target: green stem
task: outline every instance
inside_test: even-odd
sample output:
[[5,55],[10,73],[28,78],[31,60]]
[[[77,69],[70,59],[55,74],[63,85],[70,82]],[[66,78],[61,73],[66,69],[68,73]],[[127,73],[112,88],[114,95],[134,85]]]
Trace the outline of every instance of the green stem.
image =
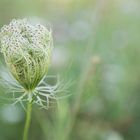
[[31,120],[32,104],[30,101],[27,106],[26,119],[24,130],[23,135],[23,140],[28,140],[28,134]]

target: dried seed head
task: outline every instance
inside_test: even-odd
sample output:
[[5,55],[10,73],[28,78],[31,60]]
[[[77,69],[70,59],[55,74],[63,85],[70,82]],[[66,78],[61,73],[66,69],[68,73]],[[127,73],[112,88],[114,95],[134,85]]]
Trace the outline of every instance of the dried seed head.
[[32,25],[25,19],[21,19],[15,20],[14,18],[9,25],[4,25],[1,30],[0,35],[1,46],[0,51],[3,53],[6,63],[15,79],[27,90],[34,90],[38,84],[47,72],[50,61],[52,46],[52,33],[48,29],[41,25],[40,24],[36,25]]

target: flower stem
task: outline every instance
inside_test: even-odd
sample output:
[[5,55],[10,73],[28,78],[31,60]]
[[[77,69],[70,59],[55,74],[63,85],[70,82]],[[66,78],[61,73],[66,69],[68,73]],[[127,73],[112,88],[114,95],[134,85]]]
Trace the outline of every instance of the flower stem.
[[26,116],[26,120],[23,134],[23,140],[28,140],[28,134],[31,120],[32,104],[32,102],[28,102]]

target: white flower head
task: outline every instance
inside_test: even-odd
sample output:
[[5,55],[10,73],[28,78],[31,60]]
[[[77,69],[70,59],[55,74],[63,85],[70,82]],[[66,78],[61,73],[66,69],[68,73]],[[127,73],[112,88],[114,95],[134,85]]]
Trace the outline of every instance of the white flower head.
[[40,24],[34,25],[30,24],[27,20],[28,19],[21,19],[15,20],[15,19],[11,21],[9,25],[4,25],[1,30],[0,34],[0,38],[1,46],[0,50],[3,54],[7,65],[10,71],[14,77],[20,84],[25,90],[30,91],[34,90],[39,83],[45,75],[47,72],[50,61],[51,53],[53,45],[52,37],[52,33],[47,28]]

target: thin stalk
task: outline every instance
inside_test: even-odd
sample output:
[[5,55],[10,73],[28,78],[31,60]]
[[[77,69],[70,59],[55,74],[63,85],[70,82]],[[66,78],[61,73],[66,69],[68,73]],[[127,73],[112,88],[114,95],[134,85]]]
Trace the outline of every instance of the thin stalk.
[[[75,101],[73,105],[73,112],[71,118],[72,118],[68,124],[68,128],[64,135],[65,135],[65,140],[69,140],[69,136],[74,126],[79,109],[81,104],[81,100],[83,92],[83,88],[86,83],[85,82],[87,77],[88,77],[90,69],[91,69],[91,62],[89,61],[90,59],[93,55],[93,47],[95,42],[96,41],[92,39],[94,38],[94,39],[96,38],[96,34],[98,30],[99,27],[100,29],[100,26],[99,26],[101,23],[104,16],[105,16],[103,12],[101,11],[103,11],[107,8],[108,4],[108,0],[101,0],[97,1],[97,4],[94,17],[90,19],[93,20],[90,22],[93,22],[94,26],[93,36],[91,36],[92,40],[91,38],[88,45],[87,44],[87,49],[85,50],[86,54],[85,52],[85,57],[84,57],[85,59],[83,63],[83,72],[82,70],[78,86],[76,93],[77,96],[76,97]],[[90,16],[92,17],[92,15]],[[88,64],[87,62],[88,60]]]
[[23,140],[28,140],[28,135],[31,121],[31,117],[32,107],[32,102],[28,102],[26,116],[26,120],[23,134]]

